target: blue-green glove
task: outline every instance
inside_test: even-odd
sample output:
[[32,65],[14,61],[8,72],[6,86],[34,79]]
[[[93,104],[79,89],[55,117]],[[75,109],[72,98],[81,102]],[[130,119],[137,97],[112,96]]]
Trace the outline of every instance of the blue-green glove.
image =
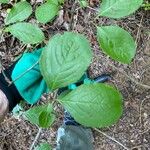
[[[36,63],[39,59],[40,56],[43,49],[42,47],[41,49],[35,50],[35,51],[31,53],[27,53],[23,54],[23,55],[20,59],[15,66],[15,67],[12,73],[12,80],[15,81],[14,83],[16,86],[20,94],[29,104],[33,104],[37,102],[40,98],[43,93],[48,92],[48,89],[46,84],[40,72],[39,66],[38,62],[37,65]],[[18,79],[16,80],[20,75],[24,73],[25,71],[26,73]],[[30,68],[32,68],[32,69],[27,72],[26,71]],[[34,66],[33,69],[32,66],[33,66]],[[34,65],[35,63],[36,65]]]

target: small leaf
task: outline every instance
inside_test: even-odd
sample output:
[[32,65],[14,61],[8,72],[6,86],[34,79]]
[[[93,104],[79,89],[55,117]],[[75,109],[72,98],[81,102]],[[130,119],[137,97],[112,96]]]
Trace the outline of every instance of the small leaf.
[[26,44],[35,44],[43,41],[44,39],[45,38],[43,33],[39,27],[30,23],[17,23],[15,24],[10,26],[5,29],[6,32],[9,32],[14,36],[25,43]]
[[[43,111],[44,113],[46,111],[50,114],[52,114],[53,109],[52,108],[51,104],[47,104],[49,105],[34,106],[36,107],[31,108],[24,113],[24,117],[33,124],[38,125],[40,128],[40,122],[39,124],[40,117]],[[54,119],[54,114],[52,118]]]
[[82,85],[80,86],[76,89],[72,91],[67,95],[58,101],[65,107],[65,109],[69,111],[72,117],[79,123],[86,126],[91,127],[106,127],[115,123],[118,121],[122,113],[122,97],[120,93],[115,89],[112,87],[108,85],[97,83],[93,83],[95,84],[86,85]]
[[13,23],[25,20],[27,18],[31,15],[32,11],[32,7],[31,6],[28,2],[24,1],[20,2],[18,2],[18,3],[14,5],[15,6],[11,9],[6,18],[5,23],[7,25],[11,23]]
[[97,28],[97,35],[98,41],[102,50],[112,58],[120,62],[127,64],[131,63],[131,62],[135,55],[136,51],[136,46],[135,42],[133,38],[128,32],[121,28],[117,26],[102,26]]
[[40,145],[35,148],[35,150],[52,150],[51,146],[47,143],[41,143]]
[[53,105],[49,104],[48,103],[47,108],[44,108],[46,109],[42,111],[39,117],[39,127],[45,128],[49,128],[47,127],[51,126],[55,119],[55,117],[52,113],[52,106]]
[[47,46],[42,52],[42,53],[39,64],[40,64],[40,69],[43,76],[49,88],[53,90],[62,87],[64,87],[79,80],[85,72],[87,69],[91,61],[92,57],[92,53],[89,42],[88,41],[83,35],[76,33],[69,32],[65,32],[63,35],[59,34],[58,34],[51,38]]
[[42,111],[39,117],[39,127],[46,128],[50,127],[54,121],[55,119],[54,115],[46,111]]
[[100,15],[103,16],[109,17],[112,18],[121,18],[129,15],[136,11],[142,4],[143,2],[143,0],[102,0],[101,6],[100,9]]
[[35,14],[38,21],[42,23],[46,23],[52,20],[57,15],[59,10],[59,6],[53,3],[48,3],[47,1],[47,3],[40,5],[42,6],[37,7]]
[[8,3],[10,1],[8,0],[0,0],[0,3]]

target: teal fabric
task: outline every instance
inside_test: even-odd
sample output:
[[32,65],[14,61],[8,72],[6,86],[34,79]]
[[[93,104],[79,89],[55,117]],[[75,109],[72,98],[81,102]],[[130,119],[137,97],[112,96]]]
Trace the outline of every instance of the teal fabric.
[[85,78],[84,80],[84,84],[89,84],[94,83],[94,80],[88,79],[90,78]]
[[[20,78],[14,82],[19,92],[24,99],[25,100],[30,104],[33,104],[37,102],[40,98],[43,93],[48,92],[48,89],[44,80],[40,72],[39,65],[38,63],[37,65],[32,68],[31,70],[26,73]],[[17,63],[12,73],[12,79],[13,81],[19,76],[23,73],[27,71],[26,70],[30,68],[38,61],[40,56],[43,49],[44,48],[36,50],[35,51],[31,53],[27,53],[23,54],[23,55]]]
[[[86,72],[78,82],[83,81],[83,84],[89,84],[94,83],[94,80],[89,79],[87,74]],[[68,89],[71,90],[73,90],[77,88],[77,87],[76,83],[75,83],[68,85]]]
[[71,90],[73,90],[77,88],[76,84],[70,84],[69,86],[68,84],[68,89]]

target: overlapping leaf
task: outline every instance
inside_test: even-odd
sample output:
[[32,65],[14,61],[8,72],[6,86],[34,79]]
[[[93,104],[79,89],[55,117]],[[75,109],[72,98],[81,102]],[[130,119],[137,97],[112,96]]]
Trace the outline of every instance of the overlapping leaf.
[[65,32],[63,35],[59,34],[58,34],[51,38],[46,48],[43,50],[40,61],[40,69],[43,76],[47,84],[50,89],[56,89],[62,87],[64,87],[79,80],[82,76],[88,67],[91,61],[92,57],[92,53],[89,42],[88,41],[83,35],[76,33],[69,32]]
[[40,127],[44,128],[48,128],[54,121],[55,117],[53,113],[52,112],[52,106],[49,104],[47,105],[36,106],[28,110],[24,113],[25,118],[33,124],[38,125]]

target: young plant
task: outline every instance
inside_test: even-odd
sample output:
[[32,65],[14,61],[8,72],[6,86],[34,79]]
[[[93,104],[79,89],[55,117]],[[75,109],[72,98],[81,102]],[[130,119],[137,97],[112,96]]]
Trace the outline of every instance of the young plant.
[[[70,84],[77,82],[83,75],[87,69],[91,62],[92,56],[92,52],[88,40],[82,35],[75,33],[70,32],[66,32],[62,35],[58,34],[51,38],[48,44],[42,53],[40,60],[40,69],[45,81],[50,89],[53,90],[60,88],[65,87]],[[74,90],[62,98],[62,97],[58,100],[71,114],[78,122],[86,126],[93,127],[104,127],[110,125],[114,123],[118,120],[122,113],[122,97],[119,92],[112,87],[108,85],[102,84],[92,83],[88,85],[82,85],[78,87]]]
[[[58,34],[51,38],[48,44],[42,53],[40,60],[40,69],[43,76],[48,86],[51,90],[55,90],[59,88],[65,87],[68,85],[78,81],[83,75],[87,69],[91,62],[92,56],[92,52],[90,48],[88,40],[82,35],[75,33],[70,32],[66,32],[62,35]],[[78,87],[74,90],[63,96],[60,96],[57,101],[65,107],[75,119],[79,123],[89,127],[104,127],[108,126],[117,122],[120,117],[122,113],[122,96],[115,88],[108,85],[96,83],[89,83],[91,84],[82,85]],[[35,124],[41,127],[47,127],[48,119],[50,116],[51,108],[49,113],[45,112],[45,106],[40,106],[37,108],[33,108],[25,113],[30,122]],[[53,119],[49,119],[51,123]]]
[[[91,62],[93,56],[89,41],[81,34],[70,32],[66,32],[63,34],[57,34],[52,37],[43,51],[39,63],[41,72],[50,90],[53,91],[57,89],[65,87],[80,80],[88,68]],[[88,84],[84,84],[64,95],[59,96],[57,100],[65,109],[69,111],[76,121],[85,126],[90,127],[106,127],[115,123],[119,120],[123,110],[122,105],[122,96],[119,91],[112,86],[100,83],[90,83]],[[131,35],[126,31],[120,27],[110,25],[112,26],[97,26],[97,38],[101,49],[113,59],[122,63],[129,64],[135,56],[136,50],[136,44]],[[30,23],[21,22],[28,18],[32,11],[30,4],[25,1],[18,3],[13,7],[5,20],[6,25],[9,26],[3,31],[9,32],[22,41],[27,44],[33,44],[41,42],[44,40],[44,35],[40,28]],[[100,6],[99,16],[119,19],[120,18],[127,16],[134,12],[140,7],[144,0],[126,0],[128,1],[120,0],[103,0]],[[29,121],[41,128],[47,128],[51,126],[55,118],[51,104],[47,104],[41,106],[33,107],[24,114]],[[60,6],[65,1],[61,0],[47,0],[46,2],[37,8],[35,14],[38,21],[42,23],[46,23],[53,20],[58,13]],[[51,13],[48,13],[50,9]]]
[[5,24],[8,25],[14,23],[23,21],[28,18],[31,14],[32,13],[32,9],[31,5],[27,2],[25,1],[21,1],[23,2],[19,2],[14,5],[8,14],[5,20]]
[[[43,33],[40,28],[36,25],[29,23],[24,22],[20,23],[22,21],[23,21],[29,17],[32,13],[32,8],[30,4],[26,1],[22,1],[17,3],[11,8],[11,9],[6,18],[5,21],[6,27],[8,24],[9,26],[4,29],[5,32],[9,32],[14,36],[26,44],[34,44],[42,42],[45,38]],[[36,8],[35,15],[38,21],[42,23],[46,23],[52,21],[58,13],[60,6],[64,1],[62,0],[48,0],[47,2]],[[9,25],[11,24],[13,24],[13,25]],[[5,2],[7,1],[2,1]]]
[[[10,32],[13,36],[17,38],[26,44],[35,44],[41,42],[45,39],[44,35],[41,29],[36,25],[30,23],[22,22],[20,21],[23,21],[28,18],[31,14],[32,13],[32,9],[31,5],[27,2],[26,1],[23,1],[16,3],[12,8],[8,14],[5,20],[5,23],[7,27],[3,30],[6,32]],[[11,25],[12,24],[14,25]]]

